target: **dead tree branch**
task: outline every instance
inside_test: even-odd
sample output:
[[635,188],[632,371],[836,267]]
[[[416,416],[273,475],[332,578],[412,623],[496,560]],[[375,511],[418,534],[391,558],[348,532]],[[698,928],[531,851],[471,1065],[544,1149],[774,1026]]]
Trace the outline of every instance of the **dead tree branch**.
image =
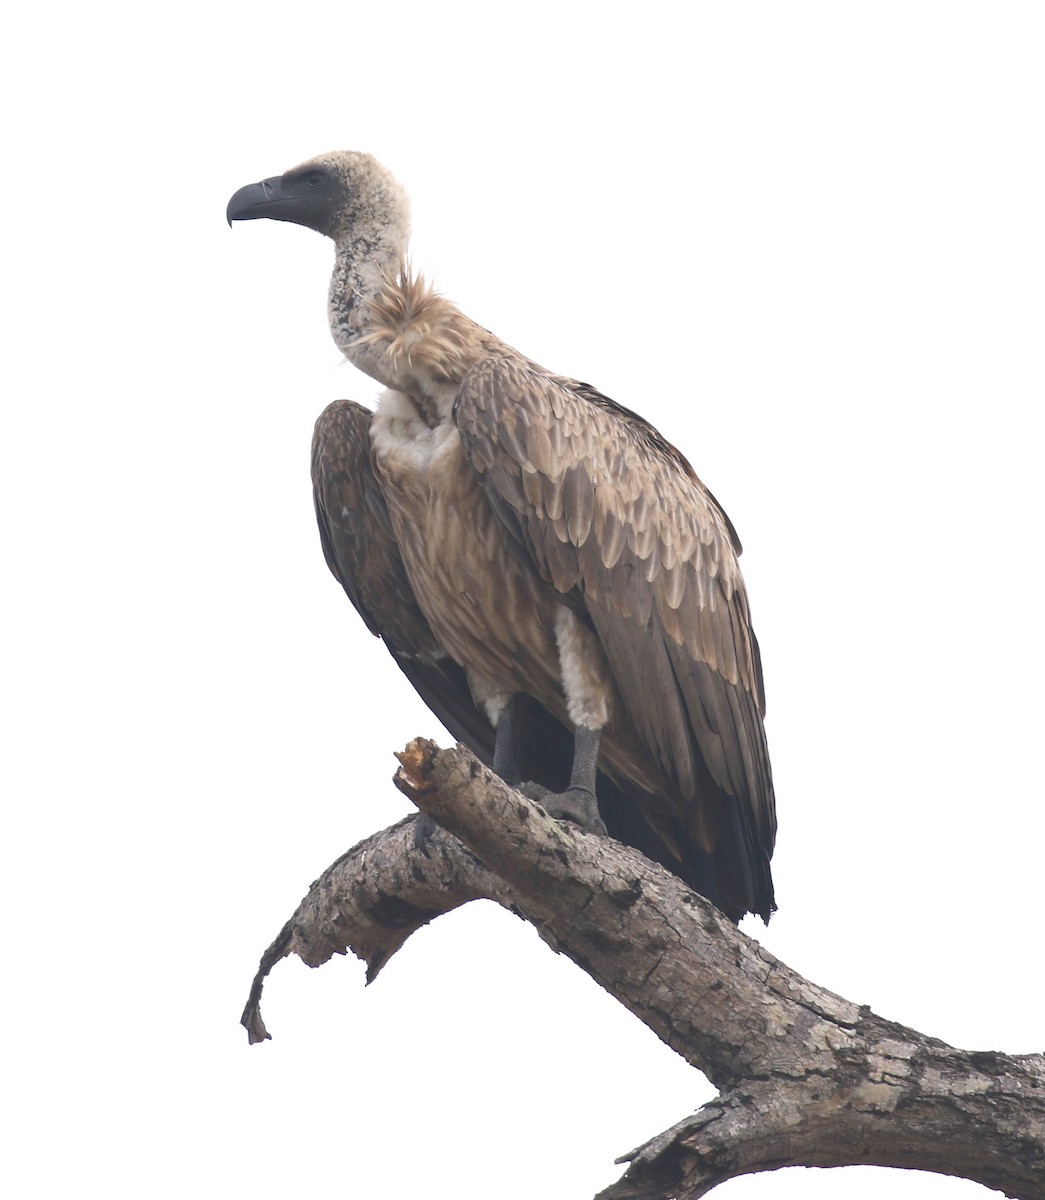
[[557,821],[481,766],[466,749],[443,750],[418,738],[402,753],[396,784],[444,829],[419,850],[410,819],[362,842],[324,872],[263,958],[242,1020],[253,1042],[268,1036],[258,1011],[263,980],[277,960],[293,952],[314,967],[349,948],[367,963],[368,980],[422,925],[472,899],[491,898],[532,923],[547,943],[573,960],[714,1083],[720,1097],[621,1160],[632,1164],[621,1180],[601,1194],[601,1200],[695,1199],[735,1176],[791,1165],[830,1166],[862,1164],[914,1168],[971,1179],[1021,1200],[1045,1200],[1045,1056],[966,1052],[882,1018],[801,977],[737,929],[682,882],[632,849]]

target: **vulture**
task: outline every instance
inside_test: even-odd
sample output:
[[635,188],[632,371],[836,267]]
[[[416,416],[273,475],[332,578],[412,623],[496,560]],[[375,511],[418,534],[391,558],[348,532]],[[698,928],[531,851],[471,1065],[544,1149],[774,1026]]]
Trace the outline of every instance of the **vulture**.
[[349,361],[384,387],[374,412],[346,400],[329,405],[317,421],[311,454],[315,504],[326,562],[371,632],[383,639],[402,671],[451,734],[551,813],[633,845],[680,876],[735,922],[751,911],[767,921],[775,907],[770,865],[776,830],[774,791],[763,724],[765,707],[761,663],[739,565],[740,542],[726,514],[682,454],[646,420],[581,381],[546,370],[467,317],[408,264],[409,204],[400,183],[369,154],[335,151],[235,192],[227,207],[227,220],[273,219],[303,225],[332,239],[336,251],[328,302],[332,337]]

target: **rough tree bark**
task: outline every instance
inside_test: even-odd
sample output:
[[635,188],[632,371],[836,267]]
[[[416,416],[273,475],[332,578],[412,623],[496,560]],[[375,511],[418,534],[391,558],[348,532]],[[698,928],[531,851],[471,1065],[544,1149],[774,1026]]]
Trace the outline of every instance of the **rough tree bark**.
[[1023,1200],[1045,1200],[1045,1056],[965,1052],[911,1029],[893,1024],[801,977],[741,932],[674,876],[630,848],[555,820],[489,772],[465,749],[444,750],[418,738],[403,752],[396,785],[443,829],[419,851],[412,817],[358,844],[323,873],[262,959],[243,1018],[252,1043],[268,1037],[258,1009],[263,980],[277,960],[293,952],[314,967],[349,949],[367,963],[368,980],[422,925],[472,899],[491,898],[532,923],[549,946],[571,958],[719,1088],[718,1098],[619,1161],[631,1163],[623,1178],[601,1194],[600,1200],[690,1200],[735,1176],[787,1166],[878,1165],[921,1169],[970,1179]]

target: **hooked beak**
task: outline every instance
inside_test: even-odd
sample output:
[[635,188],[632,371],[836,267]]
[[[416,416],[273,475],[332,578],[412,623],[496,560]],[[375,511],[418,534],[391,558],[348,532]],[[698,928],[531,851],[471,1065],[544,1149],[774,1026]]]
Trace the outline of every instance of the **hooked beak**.
[[299,213],[303,198],[288,193],[283,186],[283,176],[278,176],[242,187],[232,196],[227,206],[226,215],[229,226],[236,220],[248,220],[266,218],[301,223]]

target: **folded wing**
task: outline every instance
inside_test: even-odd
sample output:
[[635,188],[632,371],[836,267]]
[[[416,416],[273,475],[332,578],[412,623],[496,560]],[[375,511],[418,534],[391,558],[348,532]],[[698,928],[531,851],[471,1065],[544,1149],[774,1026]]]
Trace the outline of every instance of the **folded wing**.
[[372,634],[381,638],[403,672],[431,710],[456,740],[466,743],[487,763],[492,759],[494,734],[487,719],[474,703],[463,669],[445,654],[418,605],[404,567],[385,503],[371,464],[370,411],[348,400],[329,404],[316,423],[312,445],[313,494],[322,547],[328,566]]
[[764,702],[760,662],[737,558],[739,545],[728,519],[682,455],[642,419],[581,383],[548,374],[522,358],[490,357],[470,369],[461,386],[454,415],[466,454],[510,538],[545,580],[586,617],[598,637],[630,721],[650,757],[650,775],[668,781],[644,813],[676,856],[685,859],[687,843],[718,861],[718,886],[728,909],[769,914],[774,904],[769,869],[776,827],[772,780],[762,721]]

